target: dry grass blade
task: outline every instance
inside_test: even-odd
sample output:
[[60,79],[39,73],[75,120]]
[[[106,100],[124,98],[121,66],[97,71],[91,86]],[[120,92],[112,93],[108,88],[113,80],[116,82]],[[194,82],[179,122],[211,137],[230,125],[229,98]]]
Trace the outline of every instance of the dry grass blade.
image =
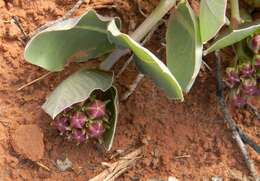
[[142,152],[142,148],[139,148],[121,158],[119,161],[112,163],[110,167],[102,172],[98,175],[88,181],[113,181],[128,169],[132,167],[137,160],[141,157]]
[[52,73],[53,72],[49,72],[41,76],[40,77],[33,80],[18,88],[17,91],[20,91],[25,88],[43,79]]

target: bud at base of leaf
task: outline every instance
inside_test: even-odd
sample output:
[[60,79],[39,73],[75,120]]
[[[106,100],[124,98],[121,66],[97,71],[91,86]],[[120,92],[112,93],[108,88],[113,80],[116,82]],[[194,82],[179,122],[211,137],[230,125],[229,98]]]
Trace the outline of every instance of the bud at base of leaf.
[[260,47],[260,35],[259,34],[255,34],[257,35],[254,35],[251,41],[251,48],[254,53],[259,53]]
[[71,120],[71,126],[74,128],[82,128],[86,122],[87,118],[83,112],[75,112],[72,117]]
[[242,77],[246,78],[247,76],[247,78],[253,76],[254,72],[255,74],[255,69],[253,67],[250,63],[245,63],[241,65],[240,70],[241,77]]
[[239,108],[241,108],[245,106],[247,102],[247,99],[244,97],[237,95],[236,95],[233,97],[232,98],[233,105]]
[[228,87],[232,88],[240,82],[239,75],[237,71],[234,69],[236,68],[230,67],[226,69],[226,79],[225,81]]
[[55,124],[55,126],[60,132],[61,133],[63,134],[67,129],[68,123],[68,119],[65,117],[58,117],[55,121],[54,126]]
[[88,132],[89,130],[90,137],[97,138],[101,137],[105,131],[105,129],[102,123],[100,122],[96,122],[92,123],[89,127]]
[[85,134],[80,130],[74,130],[72,134],[72,138],[79,143],[85,142],[87,139],[87,135]]
[[106,104],[102,101],[98,100],[94,100],[87,108],[86,110],[87,114],[91,117],[89,118],[95,119],[100,118],[106,115]]
[[256,83],[256,81],[251,79],[246,79],[242,81],[243,84],[242,89],[245,94],[252,96],[257,94],[258,90]]

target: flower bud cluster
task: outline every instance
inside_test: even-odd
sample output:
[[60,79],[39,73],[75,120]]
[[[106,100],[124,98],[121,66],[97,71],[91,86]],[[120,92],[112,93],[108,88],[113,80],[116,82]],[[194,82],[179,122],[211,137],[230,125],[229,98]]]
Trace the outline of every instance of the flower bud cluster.
[[102,138],[105,132],[109,127],[109,112],[106,106],[106,102],[99,99],[94,98],[90,98],[82,103],[76,104],[64,110],[57,116],[53,122],[54,127],[58,130],[60,134],[71,140],[75,140],[78,144],[85,142],[90,139],[98,139]]
[[232,100],[235,106],[239,107],[243,107],[247,102],[248,98],[252,96],[258,96],[260,93],[260,52],[259,54],[260,46],[260,35],[255,34],[249,42],[249,48],[252,50],[253,54],[253,58],[250,60],[245,60],[241,61],[235,66],[226,68],[226,73],[225,80],[224,80],[227,86],[231,89],[232,94]]

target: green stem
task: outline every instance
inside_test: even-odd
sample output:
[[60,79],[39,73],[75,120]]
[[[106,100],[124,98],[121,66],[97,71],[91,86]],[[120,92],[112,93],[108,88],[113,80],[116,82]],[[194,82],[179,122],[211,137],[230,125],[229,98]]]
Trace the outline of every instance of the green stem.
[[[175,6],[176,2],[176,0],[161,0],[157,7],[155,9],[134,32],[130,35],[135,41],[140,42],[151,30],[163,17],[171,8]],[[123,49],[117,49],[109,55],[100,65],[100,68],[104,70],[110,70],[117,61],[123,56],[129,52],[129,50]]]
[[230,0],[231,10],[231,20],[232,18],[231,22],[233,23],[231,23],[233,27],[237,27],[241,22],[241,20],[239,8],[239,1],[237,0]]

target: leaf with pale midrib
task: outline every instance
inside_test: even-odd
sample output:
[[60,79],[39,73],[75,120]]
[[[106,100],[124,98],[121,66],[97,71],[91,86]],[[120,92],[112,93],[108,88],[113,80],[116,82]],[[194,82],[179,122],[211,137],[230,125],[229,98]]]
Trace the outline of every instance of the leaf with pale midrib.
[[178,5],[176,10],[171,16],[169,20],[166,35],[166,45],[167,65],[174,76],[177,80],[181,87],[184,92],[188,92],[192,86],[199,72],[202,60],[202,44],[200,38],[200,34],[197,20],[192,9],[191,8],[188,2],[183,2]]
[[200,29],[201,39],[203,43],[205,43],[209,40],[215,36],[220,29],[225,23],[225,19],[226,9],[227,0],[201,0],[200,5],[200,12],[199,19]]
[[224,48],[240,41],[256,32],[260,32],[260,20],[257,20],[257,21],[250,23],[243,24],[240,28],[233,30],[228,30],[222,33],[218,39],[216,39],[204,53],[204,54],[208,54],[216,50]]

